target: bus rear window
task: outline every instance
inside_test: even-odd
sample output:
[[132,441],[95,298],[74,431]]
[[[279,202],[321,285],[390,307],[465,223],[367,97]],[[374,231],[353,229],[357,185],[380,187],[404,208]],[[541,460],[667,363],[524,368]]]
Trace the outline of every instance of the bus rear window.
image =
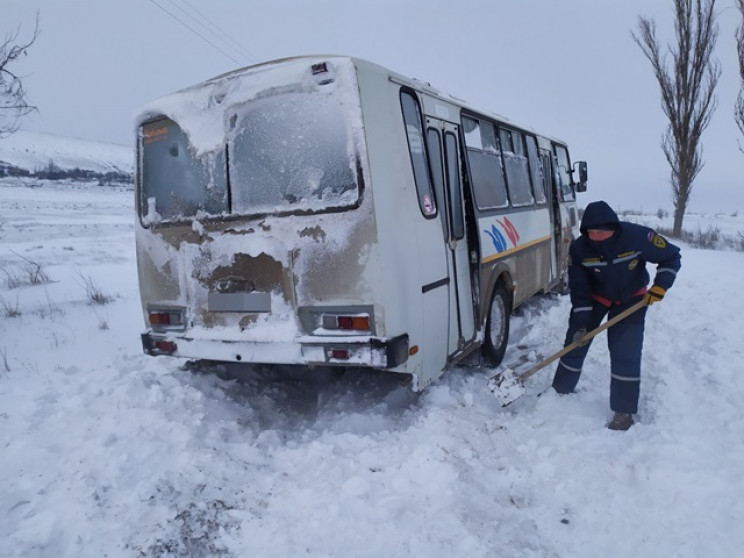
[[350,132],[352,125],[347,121],[349,108],[332,91],[297,91],[255,100],[238,107],[228,117],[230,176],[233,212],[242,214],[273,213],[298,210],[319,210],[352,205],[358,201],[358,190],[356,172],[356,157]]
[[[224,150],[198,155],[183,130],[172,120],[166,118],[144,124],[140,130],[141,166],[140,210],[144,224],[191,219],[200,215],[215,216],[230,214],[267,214],[298,210],[318,210],[351,205],[359,201],[355,169],[357,159],[350,154],[349,126],[342,110],[331,98],[302,94],[292,94],[250,102],[236,111],[228,121],[231,132],[228,170]],[[230,191],[228,195],[228,172],[230,180]]]
[[194,217],[201,212],[213,215],[228,211],[225,160],[223,151],[197,156],[186,135],[176,123],[169,119],[161,119],[143,125],[140,131],[141,177],[140,213],[145,223],[156,223],[162,220],[173,221]]

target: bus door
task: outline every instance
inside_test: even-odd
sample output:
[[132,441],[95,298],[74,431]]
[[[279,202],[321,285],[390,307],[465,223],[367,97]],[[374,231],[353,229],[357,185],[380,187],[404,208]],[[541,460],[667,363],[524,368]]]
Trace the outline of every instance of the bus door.
[[458,126],[451,123],[428,118],[428,142],[429,158],[432,168],[432,178],[441,218],[443,237],[448,260],[449,294],[449,330],[448,353],[452,355],[462,349],[465,343],[473,338],[475,334],[473,299],[463,193],[462,188],[460,152],[458,140]]
[[551,242],[551,283],[558,279],[558,264],[560,252],[560,244],[562,241],[562,230],[559,201],[560,199],[560,193],[557,188],[557,184],[553,177],[554,177],[551,152],[545,150],[540,150],[540,157],[543,185],[548,201],[548,205],[550,210],[551,230],[552,241]]

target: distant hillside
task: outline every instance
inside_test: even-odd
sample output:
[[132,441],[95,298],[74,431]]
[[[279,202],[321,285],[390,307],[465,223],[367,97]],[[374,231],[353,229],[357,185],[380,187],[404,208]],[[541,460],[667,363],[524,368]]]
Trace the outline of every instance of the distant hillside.
[[71,178],[76,179],[101,179],[121,181],[131,181],[134,173],[134,151],[132,147],[33,132],[19,131],[8,137],[0,139],[0,176],[34,176],[51,179]]

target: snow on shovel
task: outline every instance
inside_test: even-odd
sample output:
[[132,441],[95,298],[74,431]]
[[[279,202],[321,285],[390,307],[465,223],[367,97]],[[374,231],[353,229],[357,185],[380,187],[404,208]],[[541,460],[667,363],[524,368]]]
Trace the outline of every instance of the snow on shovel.
[[517,373],[510,368],[505,368],[489,380],[488,387],[503,406],[507,406],[525,393],[524,382],[530,377],[543,368],[602,332],[647,305],[647,300],[644,298],[618,315],[602,324],[595,329],[585,334],[581,340],[572,342],[559,351],[522,373]]

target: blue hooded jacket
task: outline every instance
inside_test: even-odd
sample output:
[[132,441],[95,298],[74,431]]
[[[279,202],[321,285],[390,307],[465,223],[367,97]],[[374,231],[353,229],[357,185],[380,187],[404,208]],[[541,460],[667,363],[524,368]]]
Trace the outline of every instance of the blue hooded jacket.
[[[667,290],[671,287],[681,266],[680,249],[650,228],[619,220],[616,214],[605,201],[591,202],[585,209],[580,226],[581,234],[570,246],[569,286],[573,309],[591,307],[595,301],[605,305],[623,304],[644,293],[650,279],[645,263],[658,264],[653,283]],[[601,243],[588,239],[587,229],[607,227],[614,229],[614,235]],[[589,319],[589,312],[574,312],[577,320]]]

